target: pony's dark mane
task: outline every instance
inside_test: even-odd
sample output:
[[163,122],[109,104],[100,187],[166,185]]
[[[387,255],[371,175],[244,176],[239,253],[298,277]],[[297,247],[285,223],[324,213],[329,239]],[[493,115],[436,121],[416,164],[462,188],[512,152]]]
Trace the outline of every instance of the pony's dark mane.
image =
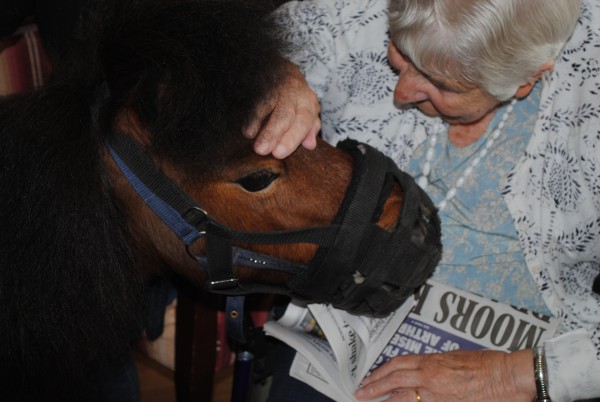
[[[116,111],[126,108],[132,109],[152,134],[152,150],[157,156],[180,162],[180,167],[189,172],[197,171],[199,162],[205,168],[202,158],[208,156],[214,161],[226,159],[213,157],[224,153],[229,145],[239,144],[240,128],[250,119],[257,104],[280,83],[285,73],[279,50],[282,46],[273,34],[274,25],[265,15],[268,9],[240,1],[172,0],[160,1],[134,0],[120,3],[102,13],[104,21],[91,26],[110,25],[111,29],[98,32],[92,29],[83,35],[82,47],[88,48],[88,37],[100,36],[102,45],[97,56],[108,87],[107,93],[100,91],[100,96],[110,96],[110,102],[103,102],[101,114],[108,115],[103,121],[112,121]],[[215,171],[223,167],[212,164]],[[78,71],[86,77],[89,71]]]
[[78,50],[68,64],[55,67],[55,75],[47,86],[32,93],[12,96],[0,101],[0,219],[4,225],[0,235],[0,378],[0,401],[43,400],[93,400],[96,392],[87,380],[118,362],[126,353],[130,342],[141,332],[143,287],[124,217],[106,173],[102,156],[106,137],[114,131],[119,112],[132,111],[150,134],[150,152],[182,170],[182,175],[193,176],[200,170],[208,174],[221,167],[238,144],[247,144],[239,131],[253,114],[255,106],[281,82],[285,67],[279,55],[279,45],[270,33],[263,11],[236,1],[150,1],[131,0],[116,2],[84,20]]

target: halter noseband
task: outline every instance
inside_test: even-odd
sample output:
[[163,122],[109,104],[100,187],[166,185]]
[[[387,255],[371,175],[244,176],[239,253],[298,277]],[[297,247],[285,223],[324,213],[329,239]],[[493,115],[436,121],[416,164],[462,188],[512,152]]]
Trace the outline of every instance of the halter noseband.
[[[207,273],[209,290],[230,295],[252,293],[283,293],[314,302],[330,302],[335,306],[355,313],[377,315],[386,314],[396,309],[432,272],[441,256],[440,231],[439,219],[431,201],[410,176],[399,170],[391,160],[371,147],[351,140],[342,141],[338,146],[353,155],[354,165],[353,178],[336,219],[331,225],[273,232],[249,232],[232,229],[214,220],[190,197],[162,173],[134,139],[126,135],[112,135],[107,142],[109,153],[136,191],[162,220],[188,247],[202,236],[205,240],[206,256],[195,256],[202,270]],[[319,248],[313,260],[307,265],[287,261],[233,246],[234,243],[255,244],[277,244],[306,243],[317,244]],[[233,271],[233,265],[288,272],[294,275],[286,285],[279,286],[238,282]],[[396,228],[390,232],[375,225],[394,180],[400,184],[404,193],[403,205]],[[424,232],[424,241],[416,240]]]

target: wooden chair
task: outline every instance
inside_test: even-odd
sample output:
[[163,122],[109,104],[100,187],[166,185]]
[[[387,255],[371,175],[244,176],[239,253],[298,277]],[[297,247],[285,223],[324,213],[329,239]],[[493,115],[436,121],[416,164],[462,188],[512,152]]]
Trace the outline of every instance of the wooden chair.
[[178,291],[176,312],[175,349],[175,381],[177,402],[191,402],[205,400],[212,401],[215,370],[217,358],[217,337],[218,333],[217,316],[221,299],[218,295],[200,292],[180,287]]

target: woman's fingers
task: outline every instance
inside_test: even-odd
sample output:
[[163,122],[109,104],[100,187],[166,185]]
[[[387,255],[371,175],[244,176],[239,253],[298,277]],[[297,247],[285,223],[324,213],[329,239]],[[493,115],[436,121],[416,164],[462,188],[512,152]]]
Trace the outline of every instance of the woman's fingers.
[[319,114],[320,106],[316,95],[310,88],[297,68],[290,63],[289,74],[285,82],[274,95],[262,103],[255,112],[255,118],[247,125],[243,134],[249,138],[256,138],[255,145],[255,151],[263,156],[272,153],[276,158],[285,158],[295,150],[301,144],[308,149],[313,149],[316,145],[316,138],[321,126]]
[[399,357],[393,358],[389,360],[374,371],[367,377],[363,381],[361,385],[363,386],[379,380],[387,376],[391,373],[401,370],[416,369],[419,367],[424,355],[406,355]]
[[427,402],[440,401],[472,402],[485,400],[492,402],[515,401],[531,401],[535,395],[535,385],[533,379],[532,354],[530,349],[511,353],[488,351],[459,351],[431,354],[398,356],[388,361],[364,380],[355,395],[358,400],[368,400],[390,394],[390,401],[416,400],[407,396],[419,391],[421,399],[426,396]]

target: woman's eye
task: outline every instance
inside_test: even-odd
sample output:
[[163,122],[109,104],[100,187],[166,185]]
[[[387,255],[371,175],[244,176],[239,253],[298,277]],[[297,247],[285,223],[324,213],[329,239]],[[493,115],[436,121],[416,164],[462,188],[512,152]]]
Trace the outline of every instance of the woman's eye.
[[251,192],[255,192],[260,191],[266,188],[275,180],[280,176],[273,172],[266,170],[262,170],[260,171],[254,172],[237,180],[236,182],[247,191]]

